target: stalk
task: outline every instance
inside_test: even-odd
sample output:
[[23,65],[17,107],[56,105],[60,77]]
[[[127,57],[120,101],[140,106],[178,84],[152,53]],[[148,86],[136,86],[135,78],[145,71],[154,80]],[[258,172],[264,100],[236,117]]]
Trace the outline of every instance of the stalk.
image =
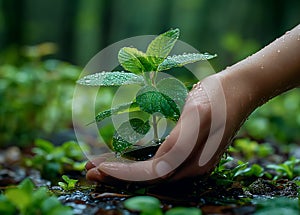
[[152,121],[153,125],[152,123],[153,127],[153,128],[154,134],[153,132],[154,136],[154,141],[157,142],[158,140],[158,134],[157,123],[157,119],[156,114],[153,114],[152,118],[153,122]]
[[[157,121],[157,117],[155,113],[154,113],[152,117],[153,129],[154,141],[157,142],[158,140],[158,132]],[[157,72],[155,71],[153,71],[149,73],[149,76],[151,81],[151,85],[154,87],[156,86],[156,82],[155,84]]]

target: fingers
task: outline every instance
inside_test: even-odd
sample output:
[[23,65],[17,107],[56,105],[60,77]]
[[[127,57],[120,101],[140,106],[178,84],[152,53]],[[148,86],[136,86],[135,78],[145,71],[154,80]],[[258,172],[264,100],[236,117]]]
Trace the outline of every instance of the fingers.
[[89,160],[85,166],[86,170],[88,170],[92,168],[97,167],[100,163],[104,162],[107,158],[113,157],[115,155],[112,153],[107,153],[103,154],[100,156],[91,160]]
[[[207,124],[207,109],[209,109],[209,103],[205,102],[200,108],[199,104],[194,102],[196,100],[190,100],[185,106],[184,110],[180,119],[175,127],[167,139],[160,147],[154,158],[146,161],[130,162],[105,162],[106,159],[102,157],[95,159],[86,166],[91,170],[87,176],[89,179],[93,179],[101,181],[105,180],[106,176],[110,176],[117,179],[125,181],[131,181],[138,182],[145,181],[149,182],[169,178],[176,170],[181,165],[182,165],[196,147],[197,140],[202,139],[198,137],[199,134],[200,124]],[[203,132],[202,137],[206,136]],[[203,101],[205,97],[200,100]],[[201,119],[203,123],[200,123]],[[200,115],[202,115],[202,120]]]
[[195,105],[188,105],[186,108],[181,119],[177,124],[167,139],[162,145],[158,151],[157,155],[152,160],[133,162],[129,163],[123,162],[102,162],[96,167],[99,171],[116,178],[127,181],[151,181],[170,177],[176,170],[189,156],[195,147],[197,142],[200,125],[200,118],[197,106]]

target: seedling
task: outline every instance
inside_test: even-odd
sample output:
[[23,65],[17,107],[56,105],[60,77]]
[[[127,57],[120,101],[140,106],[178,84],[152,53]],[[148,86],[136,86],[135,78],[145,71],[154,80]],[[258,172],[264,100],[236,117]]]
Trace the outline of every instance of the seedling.
[[295,157],[292,157],[288,159],[288,160],[281,164],[271,164],[267,165],[267,168],[275,170],[277,175],[275,176],[274,176],[273,180],[276,180],[280,178],[287,178],[291,180],[292,179],[298,175],[300,174],[299,163],[300,165],[300,159],[296,159]]
[[62,178],[65,182],[58,182],[58,185],[62,188],[67,191],[74,189],[76,184],[78,181],[79,180],[72,179],[67,176],[68,175],[63,175]]
[[193,53],[184,54],[180,55],[168,56],[179,37],[179,29],[174,29],[166,32],[156,37],[148,46],[145,53],[133,47],[123,47],[118,54],[118,59],[120,64],[126,72],[120,71],[104,72],[88,75],[77,81],[78,84],[93,86],[105,86],[140,85],[140,88],[133,101],[101,112],[96,115],[95,121],[99,122],[110,116],[127,113],[132,117],[117,128],[112,138],[111,142],[107,144],[109,148],[118,154],[131,156],[130,152],[136,147],[135,144],[139,142],[149,131],[153,131],[153,140],[147,147],[148,150],[162,142],[159,136],[158,127],[159,121],[163,118],[175,122],[178,120],[186,98],[188,91],[184,84],[175,78],[158,78],[158,73],[164,71],[177,67],[203,60],[213,59],[216,55]]
[[[32,167],[41,171],[43,177],[49,179],[55,179],[58,175],[62,174],[67,171],[83,171],[85,166],[84,155],[82,150],[83,148],[79,146],[79,144],[73,141],[69,141],[64,143],[60,146],[54,146],[51,142],[41,139],[37,139],[35,142],[35,146],[32,151],[36,154],[31,158],[26,158],[25,162],[27,166]],[[85,149],[83,150],[88,150],[84,144]]]

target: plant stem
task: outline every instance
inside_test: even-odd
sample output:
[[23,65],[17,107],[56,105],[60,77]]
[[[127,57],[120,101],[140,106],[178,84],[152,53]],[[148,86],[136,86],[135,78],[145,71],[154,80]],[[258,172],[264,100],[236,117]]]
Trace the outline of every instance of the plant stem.
[[[155,142],[159,141],[158,140],[158,134],[157,121],[157,117],[155,113],[154,113],[152,117],[153,123],[154,139]],[[155,71],[153,71],[149,73],[149,76],[151,81],[151,85],[154,87],[156,86],[156,82],[155,84],[157,72]]]
[[157,121],[156,114],[153,114],[152,118],[153,122],[153,126],[154,136],[154,140],[155,142],[158,141],[158,136],[157,125]]

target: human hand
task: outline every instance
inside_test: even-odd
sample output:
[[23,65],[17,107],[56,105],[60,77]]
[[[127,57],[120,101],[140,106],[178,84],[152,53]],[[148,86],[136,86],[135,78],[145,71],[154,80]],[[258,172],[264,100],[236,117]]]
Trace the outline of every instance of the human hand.
[[[168,180],[172,181],[204,174],[209,173],[218,162],[226,147],[237,130],[245,117],[246,112],[241,109],[239,104],[231,105],[227,103],[235,100],[234,95],[229,95],[224,93],[224,86],[222,79],[217,75],[213,75],[194,86],[193,90],[189,94],[184,108],[180,118],[177,124],[163,144],[159,148],[156,154],[152,159],[144,161],[133,162],[123,161],[125,162],[112,161],[113,153],[104,154],[93,160],[88,162],[86,166],[87,171],[87,179],[97,181],[102,181],[110,183],[114,181],[127,181],[145,183],[152,183],[163,180]],[[229,119],[227,115],[230,115],[231,124],[228,124],[227,119]],[[238,104],[242,101],[238,100]]]

